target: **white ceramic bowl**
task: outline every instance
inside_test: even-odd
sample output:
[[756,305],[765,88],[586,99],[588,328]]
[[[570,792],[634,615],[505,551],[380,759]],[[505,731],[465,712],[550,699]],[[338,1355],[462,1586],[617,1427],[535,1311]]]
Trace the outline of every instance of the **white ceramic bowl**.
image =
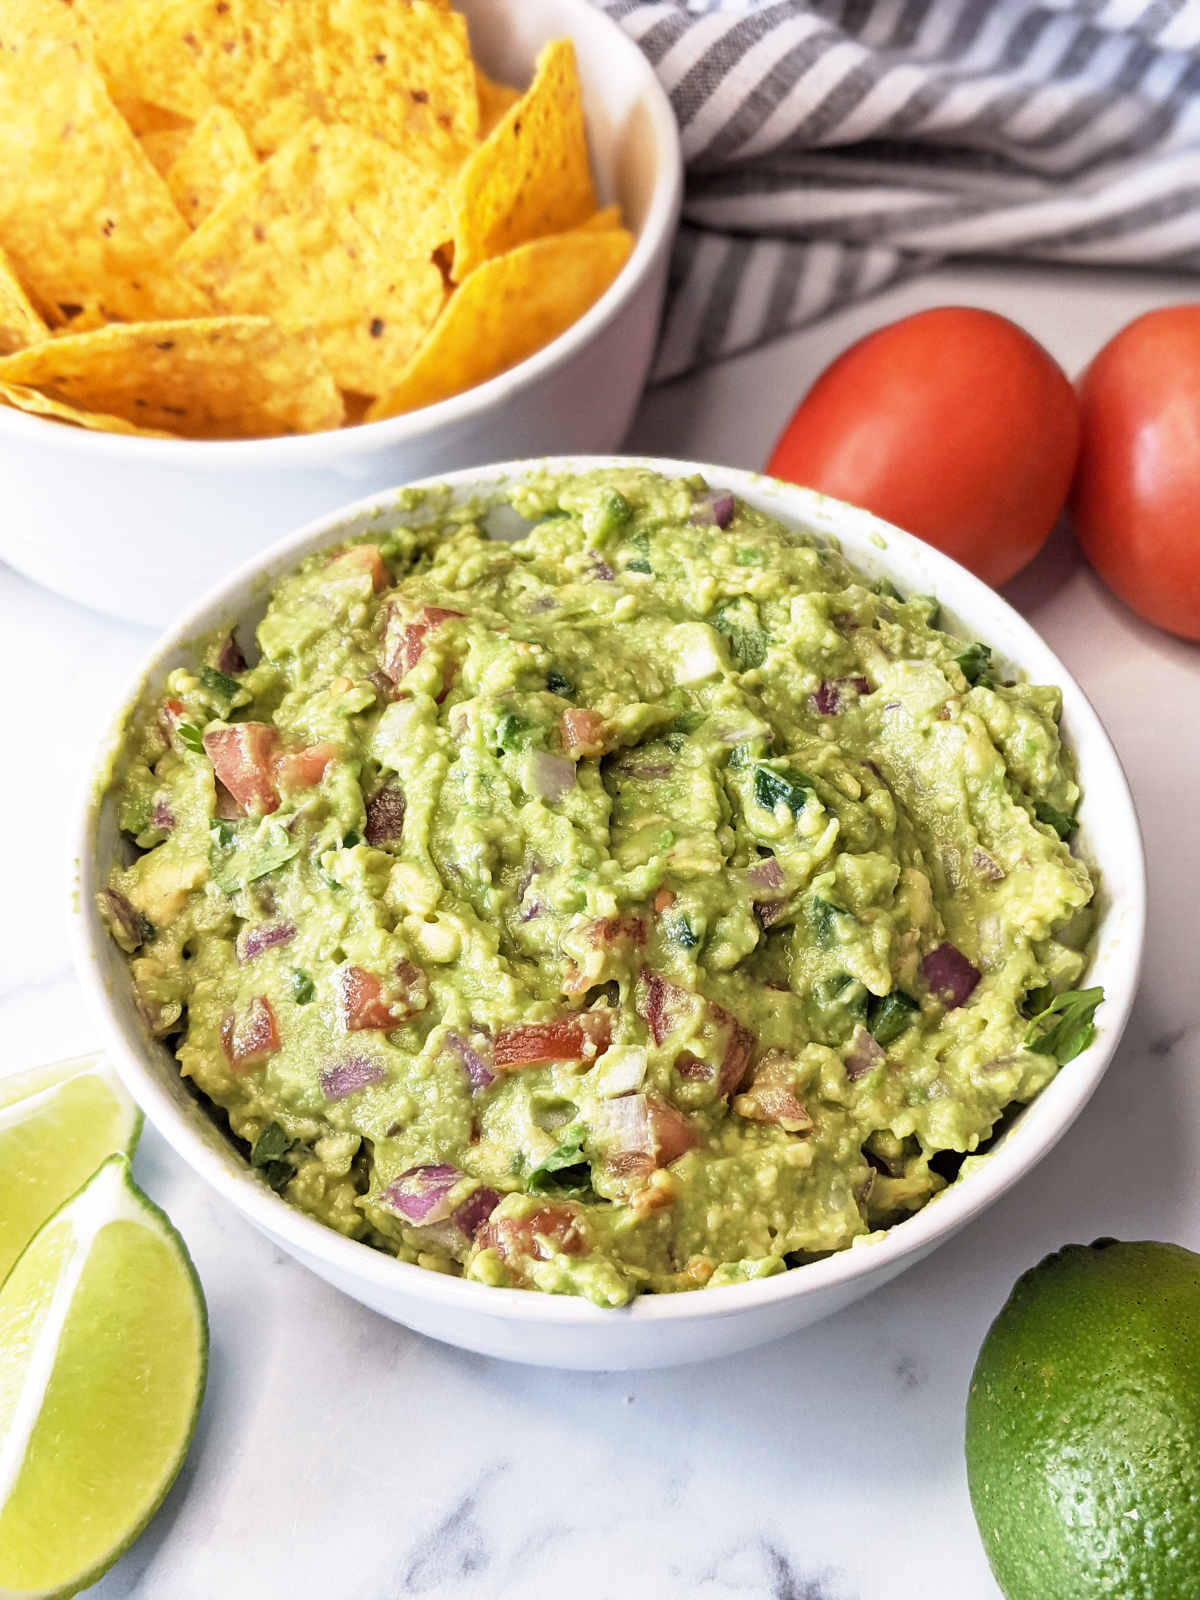
[[[346,1293],[412,1328],[479,1352],[533,1363],[594,1370],[663,1366],[730,1353],[788,1333],[828,1315],[898,1274],[979,1213],[1053,1147],[1091,1095],[1117,1046],[1135,994],[1143,936],[1145,886],[1139,828],[1124,775],[1106,733],[1079,687],[1035,632],[997,595],[956,563],[865,511],[759,475],[693,463],[646,461],[637,463],[674,476],[698,473],[772,515],[837,539],[850,559],[873,576],[889,576],[903,592],[936,593],[953,631],[991,643],[1002,660],[1036,681],[1061,685],[1064,703],[1063,731],[1076,756],[1084,795],[1077,845],[1100,872],[1102,913],[1088,982],[1106,987],[1093,1046],[1065,1068],[1012,1125],[979,1168],[880,1239],[760,1282],[671,1296],[641,1298],[622,1310],[602,1310],[581,1299],[482,1286],[397,1261],[333,1232],[280,1199],[254,1175],[185,1088],[169,1050],[149,1038],[132,1004],[124,959],[103,929],[92,902],[118,846],[112,800],[90,797],[81,812],[74,943],[80,976],[98,1012],[115,1066],[154,1124],[198,1173],[279,1245]],[[385,496],[326,518],[277,543],[267,555],[244,566],[167,633],[128,692],[157,697],[166,673],[189,658],[187,640],[235,620],[251,627],[261,615],[268,586],[311,550],[402,519]],[[613,457],[508,464],[444,478],[460,500],[516,478],[533,466],[567,472],[616,463]]]
[[514,368],[460,395],[395,419],[321,434],[248,441],[177,441],[94,433],[0,407],[0,557],[38,582],[96,609],[161,626],[228,572],[304,521],[407,479],[449,471],[462,465],[544,454],[618,448],[632,420],[653,353],[681,193],[682,167],[674,113],[644,56],[617,24],[584,0],[454,0],[468,19],[474,54],[499,79],[526,84],[541,46],[550,38],[571,37],[575,44],[600,203],[618,202],[636,240],[630,259],[601,299],[558,338]]

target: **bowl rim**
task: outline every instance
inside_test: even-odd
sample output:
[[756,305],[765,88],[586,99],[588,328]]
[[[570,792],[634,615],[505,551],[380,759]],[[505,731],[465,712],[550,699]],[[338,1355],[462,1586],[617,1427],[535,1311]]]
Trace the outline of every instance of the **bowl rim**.
[[683,162],[678,124],[667,93],[640,48],[615,19],[586,0],[556,0],[579,16],[581,26],[593,26],[609,32],[616,76],[637,82],[649,110],[657,161],[650,201],[629,257],[602,295],[561,334],[510,368],[458,394],[395,417],[300,434],[224,440],[140,436],[85,428],[0,404],[0,437],[44,443],[57,436],[66,448],[93,456],[124,456],[133,464],[251,470],[317,467],[385,447],[401,445],[448,427],[468,422],[483,412],[502,406],[568,360],[620,314],[651,273],[662,249],[671,242],[682,204]]
[[667,458],[575,455],[499,463],[414,480],[403,488],[487,488],[537,472],[577,473],[607,467],[641,467],[671,477],[699,474],[742,497],[777,496],[773,513],[792,522],[832,515],[841,529],[880,550],[879,565],[886,567],[896,547],[918,557],[935,580],[935,592],[952,612],[962,596],[993,612],[1020,642],[1019,666],[1032,655],[1039,675],[1048,667],[1063,694],[1064,713],[1076,731],[1086,725],[1089,743],[1105,767],[1104,802],[1121,813],[1121,825],[1107,831],[1118,843],[1098,864],[1123,854],[1125,890],[1109,908],[1122,911],[1121,960],[1103,974],[1107,997],[1095,1044],[1058,1073],[1043,1094],[1058,1086],[1056,1116],[1022,1139],[1020,1127],[963,1181],[949,1186],[910,1218],[827,1257],[757,1280],[681,1294],[636,1296],[625,1308],[602,1308],[582,1298],[490,1286],[406,1263],[339,1234],[273,1193],[246,1168],[233,1170],[190,1124],[148,1062],[148,1044],[126,1027],[103,977],[100,953],[109,942],[91,898],[104,879],[97,872],[96,819],[104,788],[96,778],[106,770],[125,711],[172,655],[261,596],[264,576],[273,578],[325,543],[334,542],[354,518],[380,515],[396,494],[366,496],[281,538],[204,596],[153,645],[123,690],[88,773],[75,841],[74,911],[69,931],[77,974],[101,1023],[111,1060],[145,1114],[192,1169],[264,1231],[308,1259],[316,1259],[343,1287],[348,1279],[381,1297],[405,1295],[465,1314],[543,1325],[615,1327],[621,1322],[658,1323],[719,1319],[875,1276],[889,1265],[898,1271],[984,1210],[1050,1152],[1090,1099],[1117,1049],[1137,992],[1145,930],[1146,882],[1143,842],[1128,783],[1108,732],[1073,676],[1031,625],[1003,598],[955,561],[867,511],[755,472]]

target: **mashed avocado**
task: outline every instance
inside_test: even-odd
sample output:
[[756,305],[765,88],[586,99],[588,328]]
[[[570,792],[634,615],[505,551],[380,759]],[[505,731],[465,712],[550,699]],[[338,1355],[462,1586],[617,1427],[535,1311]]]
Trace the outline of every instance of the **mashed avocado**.
[[1072,991],[1083,968],[1093,882],[1066,842],[1080,796],[1059,737],[1057,689],[1002,681],[986,647],[937,630],[935,602],[869,583],[832,548],[706,487],[630,469],[526,484],[511,499],[531,529],[515,544],[488,539],[479,508],[453,509],[444,494],[409,499],[408,526],[308,559],[273,591],[250,665],[229,633],[168,678],[165,698],[130,714],[114,781],[131,856],[99,898],[151,1033],[173,1042],[181,1070],[222,1113],[266,1183],[329,1226],[407,1260],[484,1282],[587,1295],[598,1303],[758,1277],[848,1245],[916,1210],[1088,1040],[1099,991]]

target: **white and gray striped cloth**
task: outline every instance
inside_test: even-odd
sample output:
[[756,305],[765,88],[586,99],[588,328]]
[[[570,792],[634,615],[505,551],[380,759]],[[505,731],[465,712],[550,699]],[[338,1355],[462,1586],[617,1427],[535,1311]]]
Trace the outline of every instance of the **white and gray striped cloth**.
[[680,123],[687,174],[684,220],[674,260],[666,319],[654,376],[659,381],[758,344],[953,255],[1192,270],[1200,267],[1200,0],[725,0],[599,0],[645,51],[670,96]]

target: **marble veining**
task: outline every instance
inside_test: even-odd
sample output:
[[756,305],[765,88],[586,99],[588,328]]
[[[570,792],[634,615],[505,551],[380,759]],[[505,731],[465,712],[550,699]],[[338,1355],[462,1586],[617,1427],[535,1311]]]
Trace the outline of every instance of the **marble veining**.
[[[1200,1248],[1200,993],[1195,982],[1200,837],[1178,799],[1200,790],[1200,745],[1182,718],[1200,690],[1200,652],[1151,632],[1109,598],[1062,538],[1012,588],[1014,600],[1078,676],[1110,729],[1129,771],[1149,846],[1150,928],[1143,982],[1127,1038],[1096,1096],[1053,1155],[958,1237],[888,1286],[827,1322],[769,1347],[707,1365],[643,1374],[559,1373],[491,1361],[427,1341],[341,1296],[259,1236],[185,1168],[151,1128],[135,1161],[138,1178],[184,1232],[207,1290],[213,1335],[209,1389],[188,1463],[153,1527],[94,1592],[101,1600],[393,1600],[410,1595],[492,1600],[925,1600],[930,1585],[961,1600],[996,1600],[968,1505],[962,1463],[963,1404],[978,1343],[1018,1274],[1062,1242],[1105,1234],[1172,1239]],[[0,931],[1,1071],[85,1049],[95,1035],[67,963],[65,866],[60,849],[101,723],[148,641],[145,631],[108,621],[44,594],[0,566],[0,680],[6,684],[5,889]],[[1169,280],[981,269],[932,275],[802,334],[648,396],[630,442],[635,449],[758,465],[808,376],[860,331],[925,304],[967,300],[1016,316],[1075,371],[1111,331],[1148,305],[1193,292]]]

